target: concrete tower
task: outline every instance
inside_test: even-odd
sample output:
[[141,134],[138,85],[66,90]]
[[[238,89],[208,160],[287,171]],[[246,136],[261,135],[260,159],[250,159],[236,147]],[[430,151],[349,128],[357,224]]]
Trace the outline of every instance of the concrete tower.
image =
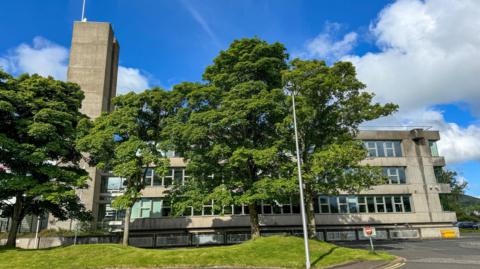
[[[68,68],[68,81],[77,83],[81,88],[84,93],[85,97],[83,101],[81,111],[92,119],[96,118],[103,112],[111,111],[113,107],[111,100],[116,94],[117,73],[118,69],[119,46],[110,24],[101,22],[74,22],[72,41],[70,53],[70,60]],[[92,210],[95,220],[97,219],[99,194],[101,179],[101,172],[93,167],[88,167],[87,170],[91,178],[88,189],[79,191],[79,196],[84,203],[87,209]]]

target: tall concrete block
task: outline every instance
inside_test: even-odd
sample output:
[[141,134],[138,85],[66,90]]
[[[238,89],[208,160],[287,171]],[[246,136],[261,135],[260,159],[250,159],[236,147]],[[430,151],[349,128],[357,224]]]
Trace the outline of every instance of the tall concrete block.
[[[82,103],[81,111],[92,119],[96,118],[103,112],[109,112],[114,108],[111,100],[116,94],[117,73],[118,69],[119,46],[111,26],[109,23],[97,22],[75,22],[73,28],[72,42],[70,53],[70,59],[67,76],[68,81],[77,83],[81,88],[84,93],[85,97]],[[101,181],[101,172],[94,167],[83,164],[89,173],[91,180],[87,189],[81,190],[78,193],[86,208],[92,211],[96,221],[97,218],[99,194]]]

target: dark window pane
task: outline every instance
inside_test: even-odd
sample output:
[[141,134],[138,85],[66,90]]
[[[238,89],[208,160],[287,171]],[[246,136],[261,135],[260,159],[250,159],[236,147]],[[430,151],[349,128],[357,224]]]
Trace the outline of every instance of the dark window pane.
[[241,204],[239,207],[239,205],[235,205],[234,208],[234,214],[239,215],[243,214],[242,213],[242,208]]
[[266,205],[263,205],[263,214],[271,214],[272,212],[272,206],[268,204],[264,204]]
[[340,213],[348,213],[347,206],[348,205],[342,205],[344,204],[340,205]]
[[333,213],[338,213],[339,209],[338,211],[337,197],[330,197],[330,212]]
[[276,214],[281,214],[282,212],[282,207],[275,204],[274,206],[273,204],[273,213]]
[[291,208],[290,204],[286,204],[288,205],[283,205],[282,208],[284,214],[290,214],[291,212]]
[[178,185],[182,185],[183,183],[183,170],[181,169],[174,169],[174,184]]
[[386,211],[389,212],[393,212],[393,206],[391,196],[387,196],[385,197]]
[[403,201],[405,212],[409,212],[413,211],[411,209],[410,199],[410,196],[403,196]]
[[375,143],[377,144],[378,157],[385,157],[384,150],[383,141],[379,141]]
[[207,216],[208,215],[212,215],[212,209],[209,205],[208,207],[204,207],[203,210],[203,215]]
[[314,210],[315,213],[319,213],[319,202],[318,198],[314,198],[313,200]]
[[406,182],[406,178],[405,169],[404,167],[400,167],[399,170],[400,183],[403,184],[407,183]]
[[167,187],[172,185],[172,178],[170,177],[165,177],[164,180],[164,186]]
[[162,180],[160,176],[159,175],[155,173],[153,179],[153,185],[156,186],[160,186],[161,184],[161,180]]
[[300,209],[299,205],[295,204],[293,205],[292,206],[292,213],[296,214],[300,213]]
[[395,156],[397,157],[401,157],[402,155],[401,146],[401,142],[399,141],[394,141],[395,152]]
[[327,205],[321,205],[321,213],[329,213],[329,206]]
[[249,207],[246,205],[243,206],[244,210],[244,214],[247,214],[248,216],[249,212]]
[[359,212],[363,213],[367,212],[366,209],[367,211],[366,205],[359,205]]
[[368,212],[373,213],[375,213],[376,212],[375,207],[374,201],[374,197],[367,197],[368,211]]

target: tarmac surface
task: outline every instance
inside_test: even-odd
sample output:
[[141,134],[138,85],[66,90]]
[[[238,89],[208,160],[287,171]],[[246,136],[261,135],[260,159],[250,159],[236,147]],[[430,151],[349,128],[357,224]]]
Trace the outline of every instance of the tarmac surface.
[[[405,264],[394,268],[409,269],[475,269],[480,269],[480,234],[464,234],[461,238],[457,239],[431,240],[385,241],[378,241],[374,242],[375,249],[381,251],[386,251],[394,255],[402,257],[406,259]],[[357,248],[369,249],[368,242],[344,242],[339,245]]]

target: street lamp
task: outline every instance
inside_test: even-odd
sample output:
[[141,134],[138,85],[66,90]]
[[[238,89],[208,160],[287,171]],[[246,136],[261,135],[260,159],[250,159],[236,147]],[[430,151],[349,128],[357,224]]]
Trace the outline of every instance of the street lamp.
[[308,233],[307,229],[305,209],[303,189],[303,185],[301,169],[301,163],[299,145],[298,138],[297,123],[296,119],[295,96],[294,91],[291,91],[292,100],[293,114],[293,118],[295,137],[296,150],[297,160],[298,180],[299,184],[300,202],[301,210],[301,214],[303,230],[304,240],[305,253],[306,265],[306,269],[310,269],[310,260],[308,240]]

